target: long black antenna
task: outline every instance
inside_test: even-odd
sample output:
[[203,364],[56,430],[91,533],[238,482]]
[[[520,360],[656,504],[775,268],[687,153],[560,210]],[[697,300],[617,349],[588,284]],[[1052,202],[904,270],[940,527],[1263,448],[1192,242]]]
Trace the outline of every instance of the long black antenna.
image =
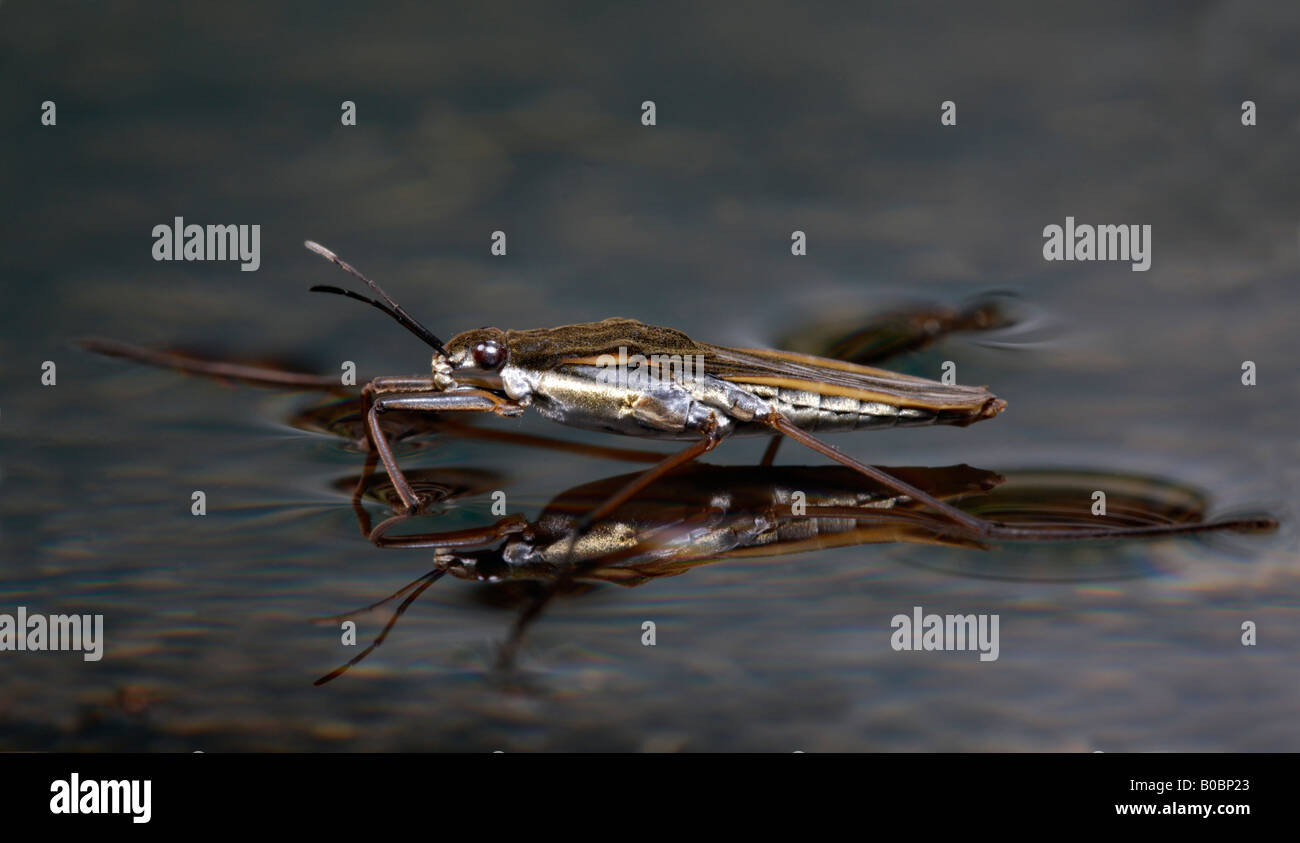
[[388,305],[339,288],[321,285],[312,287],[310,291],[331,293],[343,295],[371,304],[386,313],[445,357],[449,355],[441,340],[402,308],[378,285],[330,250],[315,242],[308,240],[303,243],[310,250],[320,255],[363,282],[378,294]]
[[401,318],[392,309],[382,302],[359,294],[353,291],[329,285],[314,285],[308,289],[312,292],[320,292],[340,295],[372,305],[391,317],[400,322]]

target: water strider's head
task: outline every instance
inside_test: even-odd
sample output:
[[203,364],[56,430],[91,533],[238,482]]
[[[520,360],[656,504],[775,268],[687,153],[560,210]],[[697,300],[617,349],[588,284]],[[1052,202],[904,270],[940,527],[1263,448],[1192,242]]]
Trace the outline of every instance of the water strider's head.
[[490,583],[499,582],[509,578],[509,566],[503,561],[500,549],[488,548],[479,550],[437,551],[434,558],[436,565],[459,579]]
[[[509,351],[506,332],[501,329],[486,327],[463,332],[455,336],[447,343],[445,360],[455,369],[473,369],[480,373],[489,374],[500,372],[509,362]],[[439,358],[435,355],[433,362],[436,371]]]

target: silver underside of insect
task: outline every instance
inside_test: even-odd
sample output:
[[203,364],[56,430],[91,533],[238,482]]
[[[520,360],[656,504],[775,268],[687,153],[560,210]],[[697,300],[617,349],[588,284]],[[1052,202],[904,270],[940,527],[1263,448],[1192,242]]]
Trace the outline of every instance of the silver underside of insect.
[[585,429],[661,439],[697,440],[712,424],[717,436],[771,434],[772,429],[761,420],[775,411],[807,432],[835,432],[934,424],[939,417],[936,412],[847,397],[754,384],[740,384],[712,376],[677,379],[648,379],[642,383],[626,383],[628,378],[616,369],[579,365],[538,372],[506,366],[500,374],[507,396],[521,404],[531,404],[543,415],[557,422]]

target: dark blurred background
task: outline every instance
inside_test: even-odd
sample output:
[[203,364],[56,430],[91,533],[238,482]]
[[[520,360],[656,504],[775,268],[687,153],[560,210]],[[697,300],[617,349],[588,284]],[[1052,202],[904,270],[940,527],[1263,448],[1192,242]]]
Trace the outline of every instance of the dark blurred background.
[[[0,4],[0,194],[4,209],[0,354],[0,610],[104,612],[107,656],[93,665],[72,654],[0,653],[0,749],[801,749],[1296,750],[1296,578],[1298,161],[1300,81],[1294,49],[1300,7],[1280,3],[903,4],[657,4],[39,3]],[[1000,419],[973,428],[882,432],[835,443],[880,464],[1075,467],[1153,475],[1203,490],[1216,513],[1265,508],[1285,521],[1277,536],[1040,549],[1034,559],[1061,567],[1127,559],[1143,577],[1087,586],[982,580],[939,574],[948,550],[883,546],[701,568],[685,576],[561,603],[539,625],[524,655],[531,689],[502,689],[483,676],[512,616],[475,600],[469,585],[445,580],[426,594],[367,666],[320,690],[310,680],[341,660],[335,633],[306,620],[371,602],[426,569],[427,553],[377,550],[361,539],[338,481],[361,468],[355,451],[285,423],[308,399],[187,379],[87,355],[73,341],[88,335],[286,362],[328,374],[355,360],[363,377],[423,370],[428,350],[372,310],[305,289],[343,277],[300,244],[315,238],[359,266],[443,337],[473,326],[540,327],[619,315],[680,328],[707,342],[769,345],[801,325],[917,300],[954,304],[990,290],[1014,291],[1036,328],[989,344],[961,336],[900,364],[933,378],[952,359],[963,382],[988,384],[1011,405]],[[412,463],[501,471],[514,510],[531,514],[563,488],[627,470],[625,465],[440,439]],[[897,654],[888,648],[889,617],[918,603],[936,611],[1002,612],[1002,659],[985,665],[969,654]],[[1081,222],[1152,225],[1151,271],[1116,263],[1045,263],[1041,229],[1070,215]],[[261,269],[243,273],[231,262],[154,262],[152,227],[180,215],[188,222],[261,224]],[[448,528],[486,521],[487,501],[449,511]],[[756,460],[762,442],[720,448],[714,462]],[[640,646],[641,620],[660,622],[659,647]],[[208,491],[209,516],[189,516],[191,490]],[[1260,624],[1260,646],[1239,645],[1241,621]],[[808,233],[808,256],[789,254],[794,229]],[[1240,385],[1243,360],[1258,364],[1258,387]],[[958,125],[939,126],[942,101],[956,102]],[[489,236],[506,231],[509,255],[492,257]],[[1240,125],[1244,99],[1258,104],[1258,126]],[[44,360],[58,363],[57,386],[39,384]],[[357,126],[340,125],[342,101],[356,102]],[[57,103],[57,126],[40,125],[44,100]],[[657,126],[641,125],[642,101],[656,102]],[[583,438],[530,419],[520,429]],[[783,462],[818,462],[787,444]]]

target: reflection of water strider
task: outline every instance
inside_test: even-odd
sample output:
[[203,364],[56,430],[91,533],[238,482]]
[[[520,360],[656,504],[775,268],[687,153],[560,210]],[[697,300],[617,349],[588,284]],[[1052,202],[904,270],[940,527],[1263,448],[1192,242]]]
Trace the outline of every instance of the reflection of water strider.
[[[399,525],[419,522],[420,516],[395,516],[370,529],[366,519],[361,523],[368,538],[380,547],[432,548],[441,567],[459,578],[491,582],[512,579],[548,580],[575,568],[577,578],[636,586],[652,578],[681,574],[700,563],[727,557],[803,553],[836,546],[905,541],[979,547],[970,536],[950,534],[949,522],[907,498],[865,483],[858,474],[840,466],[721,466],[693,462],[657,480],[574,538],[576,525],[598,503],[634,475],[620,475],[580,485],[555,497],[532,523],[514,515],[477,530],[390,536]],[[991,489],[1002,481],[998,474],[962,465],[936,469],[893,468],[889,469],[948,501]],[[477,551],[469,548],[506,538],[500,547]]]
[[[518,515],[470,530],[392,535],[400,526],[418,523],[426,516],[396,515],[372,528],[364,507],[356,507],[364,535],[380,547],[433,549],[436,567],[388,597],[357,612],[325,619],[332,624],[404,597],[403,601],[373,644],[317,683],[329,682],[374,651],[413,600],[445,574],[490,584],[543,584],[531,596],[502,652],[502,662],[508,662],[527,627],[554,595],[573,583],[590,582],[637,586],[661,577],[679,575],[700,564],[730,559],[798,555],[828,548],[887,543],[920,544],[982,549],[988,545],[954,527],[950,521],[888,488],[865,486],[859,474],[838,466],[800,467],[722,466],[694,463],[660,478],[581,533],[575,529],[587,512],[634,475],[620,475],[577,486],[554,498],[532,523]],[[1205,521],[1205,498],[1193,489],[1140,477],[1064,471],[1021,472],[1022,480],[1004,486],[1001,474],[962,465],[941,468],[891,467],[889,471],[935,496],[973,511],[994,511],[1007,522],[1037,527],[1033,542],[1103,538],[1096,523],[1145,531],[1149,536],[1258,527],[1260,519]],[[1136,575],[1133,570],[1120,567],[1046,571],[998,568],[998,560],[985,556],[966,573],[1005,579],[1064,581],[1120,579]],[[467,488],[460,471],[444,479],[431,471],[420,480],[431,488]],[[1091,494],[1100,484],[1112,489],[1108,516],[1093,516]],[[392,486],[376,481],[367,491],[378,500],[388,500]]]

